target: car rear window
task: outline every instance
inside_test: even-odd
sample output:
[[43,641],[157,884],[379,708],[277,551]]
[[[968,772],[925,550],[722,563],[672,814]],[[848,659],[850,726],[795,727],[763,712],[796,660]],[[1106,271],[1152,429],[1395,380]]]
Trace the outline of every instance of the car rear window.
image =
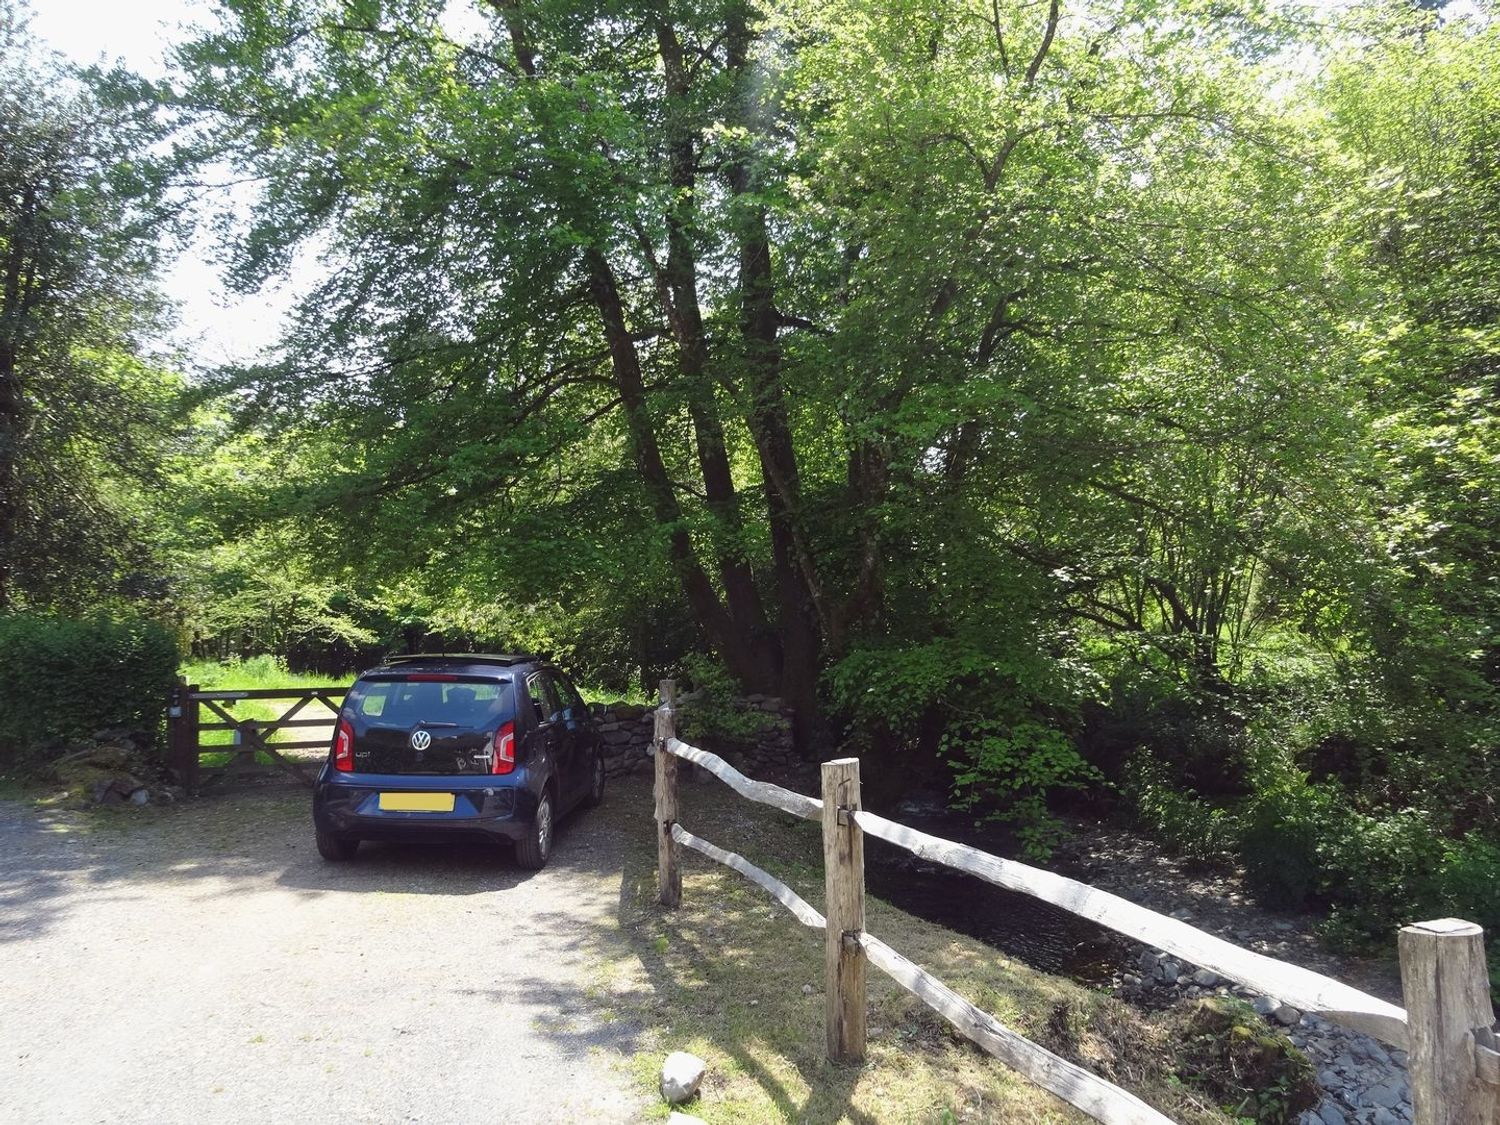
[[443,682],[397,678],[360,680],[350,691],[346,704],[356,714],[384,725],[410,726],[420,722],[448,722],[475,728],[491,726],[512,712],[511,684],[507,681],[461,679]]

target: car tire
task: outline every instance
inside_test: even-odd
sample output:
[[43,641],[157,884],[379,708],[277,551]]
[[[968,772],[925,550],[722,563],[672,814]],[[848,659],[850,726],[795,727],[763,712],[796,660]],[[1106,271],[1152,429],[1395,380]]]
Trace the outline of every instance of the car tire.
[[529,870],[539,870],[545,865],[551,853],[555,823],[555,810],[550,790],[544,792],[538,804],[537,812],[526,835],[517,841],[515,847],[516,859],[519,866]]
[[590,808],[598,807],[603,801],[606,784],[606,774],[604,762],[602,756],[596,754],[594,764],[590,788],[583,802],[584,806]]
[[341,837],[320,831],[316,831],[316,847],[322,858],[331,862],[346,862],[354,858],[358,850],[360,841],[356,838]]

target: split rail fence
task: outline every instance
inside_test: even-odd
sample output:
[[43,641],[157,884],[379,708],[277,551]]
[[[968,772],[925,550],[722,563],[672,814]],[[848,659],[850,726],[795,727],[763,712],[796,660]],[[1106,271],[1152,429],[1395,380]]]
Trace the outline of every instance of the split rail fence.
[[[287,751],[329,748],[331,733],[314,739],[271,741],[278,732],[307,728],[331,729],[335,725],[347,687],[330,687],[204,691],[196,684],[179,683],[171,693],[168,710],[168,764],[180,783],[189,790],[198,790],[206,780],[242,774],[255,765],[257,753],[267,755],[272,763],[311,788],[315,780],[306,763],[285,755]],[[281,716],[271,719],[234,715],[235,705],[248,701],[284,701],[287,705]],[[229,744],[203,744],[202,732],[232,732]],[[200,760],[205,755],[227,753],[232,755],[223,766],[205,767]]]
[[[862,810],[858,759],[828,761],[821,766],[821,800],[745,776],[718,756],[676,738],[675,684],[661,683],[661,705],[655,713],[655,818],[657,823],[659,900],[670,909],[681,904],[680,846],[689,848],[737,871],[767,891],[807,927],[825,931],[825,1017],[828,1058],[836,1062],[861,1062],[866,1050],[866,966],[871,963],[944,1017],[981,1048],[1095,1120],[1115,1125],[1169,1125],[1171,1120],[1132,1094],[1016,1033],[865,930],[864,836],[868,834],[1005,889],[1028,894],[1294,1006],[1407,1051],[1415,1125],[1494,1125],[1500,1121],[1500,1048],[1495,1033],[1481,926],[1449,919],[1405,925],[1397,937],[1405,1009],[1318,973],[1257,953],[1073,879],[924,833]],[[740,857],[692,834],[678,822],[678,759],[694,763],[748,799],[822,824],[826,917],[777,879]]]

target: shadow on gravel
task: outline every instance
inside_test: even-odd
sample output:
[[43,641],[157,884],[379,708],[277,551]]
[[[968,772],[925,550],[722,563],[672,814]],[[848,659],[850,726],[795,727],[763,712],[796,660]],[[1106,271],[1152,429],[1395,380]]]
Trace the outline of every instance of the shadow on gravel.
[[[287,783],[139,810],[40,810],[21,802],[0,802],[0,943],[40,938],[65,914],[84,881],[91,902],[106,894],[122,900],[146,899],[155,885],[202,881],[211,894],[229,894],[267,881],[306,894],[379,892],[454,896],[503,892],[545,874],[518,869],[508,847],[487,842],[415,844],[365,843],[351,863],[328,863],[315,852],[307,790]],[[556,849],[548,867],[604,874],[618,870],[618,858],[590,842],[590,815],[575,812],[560,823]]]

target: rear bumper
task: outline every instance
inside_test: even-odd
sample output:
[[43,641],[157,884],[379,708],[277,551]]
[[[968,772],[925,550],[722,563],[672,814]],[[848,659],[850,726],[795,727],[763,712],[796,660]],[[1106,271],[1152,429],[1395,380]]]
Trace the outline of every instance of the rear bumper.
[[[320,832],[341,837],[367,839],[429,839],[450,836],[480,836],[514,841],[529,833],[538,803],[524,769],[506,778],[484,779],[485,784],[476,784],[473,776],[429,776],[357,774],[331,776],[334,771],[325,769],[316,784],[313,803],[314,823]],[[455,802],[452,812],[417,812],[381,810],[381,793],[452,793]]]

